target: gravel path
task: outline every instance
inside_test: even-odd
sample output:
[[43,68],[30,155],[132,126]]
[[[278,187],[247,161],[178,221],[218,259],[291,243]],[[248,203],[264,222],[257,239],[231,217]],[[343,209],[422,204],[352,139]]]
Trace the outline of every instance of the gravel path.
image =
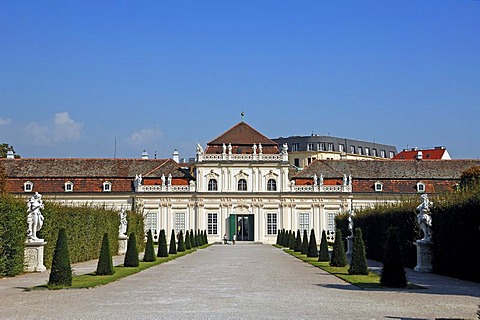
[[[420,290],[362,290],[348,284],[269,245],[214,245],[208,248],[146,270],[108,285],[90,289],[24,292],[21,288],[28,285],[43,284],[48,277],[48,273],[23,276],[0,280],[0,314],[2,319],[172,319],[375,319],[399,319],[476,318],[477,306],[480,302],[480,284],[429,275],[423,280],[431,284],[429,288]],[[95,270],[96,262],[80,264],[74,268]]]

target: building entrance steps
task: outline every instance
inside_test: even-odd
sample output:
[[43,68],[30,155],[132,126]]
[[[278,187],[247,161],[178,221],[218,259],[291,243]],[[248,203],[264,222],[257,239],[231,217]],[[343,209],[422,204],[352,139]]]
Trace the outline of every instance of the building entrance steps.
[[[270,245],[213,245],[208,248],[151,268],[107,285],[85,290],[22,291],[22,287],[46,283],[48,272],[41,274],[28,274],[13,278],[0,280],[0,313],[3,319],[23,319],[27,318],[48,319],[199,319],[382,319],[396,319],[475,318],[479,302],[480,284],[472,284],[468,291],[452,290],[456,283],[459,287],[465,286],[463,281],[450,279],[451,285],[446,286],[444,277],[428,274],[418,274],[432,284],[427,289],[409,290],[384,289],[378,290],[362,290],[310,265],[305,263]],[[81,266],[75,263],[74,268],[91,272],[96,269],[96,262],[86,262]]]

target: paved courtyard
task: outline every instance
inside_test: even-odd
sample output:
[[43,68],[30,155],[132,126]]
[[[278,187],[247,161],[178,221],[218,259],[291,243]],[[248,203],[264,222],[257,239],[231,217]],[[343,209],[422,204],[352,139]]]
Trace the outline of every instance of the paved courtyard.
[[[430,283],[428,290],[360,290],[269,245],[244,244],[239,245],[215,245],[167,263],[162,264],[108,285],[91,289],[24,292],[21,287],[45,283],[49,277],[47,273],[0,279],[0,314],[2,319],[210,319],[398,319],[476,318],[477,306],[480,302],[480,285],[438,276],[417,277],[416,281]],[[90,262],[75,267],[78,273],[82,268],[94,270],[97,264]]]

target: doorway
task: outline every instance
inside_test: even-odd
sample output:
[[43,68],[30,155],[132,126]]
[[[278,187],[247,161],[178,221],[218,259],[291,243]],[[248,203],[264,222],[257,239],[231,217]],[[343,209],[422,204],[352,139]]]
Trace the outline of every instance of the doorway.
[[254,241],[254,214],[232,214],[229,218],[229,231],[230,239],[233,239],[233,236],[235,233],[237,241]]

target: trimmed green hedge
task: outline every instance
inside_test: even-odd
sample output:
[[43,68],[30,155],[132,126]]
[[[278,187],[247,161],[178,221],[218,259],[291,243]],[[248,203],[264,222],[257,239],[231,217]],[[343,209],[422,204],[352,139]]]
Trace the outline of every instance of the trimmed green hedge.
[[479,270],[480,262],[480,256],[478,246],[480,242],[480,188],[456,193],[443,199],[432,211],[433,267],[433,272],[471,281],[480,282],[480,274]]
[[26,216],[26,202],[8,195],[1,195],[0,198],[0,277],[9,276],[14,276],[23,272],[24,253],[27,227]]
[[[111,241],[112,252],[118,252],[118,234],[119,220],[118,211],[87,205],[74,207],[57,204],[44,199],[45,207],[42,212],[45,218],[44,224],[38,235],[47,242],[44,253],[44,265],[50,269],[59,229],[65,228],[67,233],[71,263],[80,262],[98,258],[104,233],[108,233],[109,239],[115,239]],[[0,195],[0,276],[13,276],[23,272],[23,264],[26,235],[26,200],[8,195]],[[145,243],[144,238],[143,215],[132,212],[128,212],[127,218],[128,222],[128,233],[135,232],[139,249],[143,251]]]
[[[415,207],[420,203],[414,199],[409,199],[395,205],[379,205],[374,208],[364,210],[356,212],[354,219],[354,228],[362,228],[367,256],[370,259],[383,261],[384,255],[384,249],[388,234],[388,230],[392,227],[396,229],[404,262],[406,267],[412,268],[416,266],[416,247],[413,243],[420,238],[420,231],[416,221]],[[347,214],[339,215],[336,219],[336,224],[339,229],[349,235],[348,228]]]

